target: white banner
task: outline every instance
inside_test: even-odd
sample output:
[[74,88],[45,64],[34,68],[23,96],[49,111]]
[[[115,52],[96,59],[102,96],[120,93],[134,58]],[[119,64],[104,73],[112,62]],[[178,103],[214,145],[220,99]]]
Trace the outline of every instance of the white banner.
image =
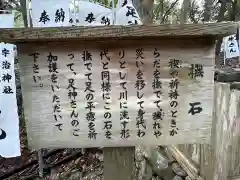
[[[70,25],[89,26],[103,26],[112,25],[113,23],[113,16],[112,9],[108,8],[105,7],[99,4],[86,1],[79,1],[78,7],[79,11],[74,16],[74,13],[71,14],[70,22]],[[119,5],[117,6],[115,14],[116,18],[114,19],[116,20],[115,25],[125,25],[138,24],[142,24],[140,20],[140,18],[136,10],[132,4],[131,1],[124,1]],[[73,20],[76,19],[75,21]]]
[[119,25],[125,25],[138,24],[142,24],[140,20],[139,14],[137,12],[137,10],[136,10],[131,2],[129,2],[125,5],[126,4],[123,4],[124,6],[118,9],[116,13],[116,23],[114,24]]
[[20,156],[21,152],[20,150],[19,129],[19,121],[17,108],[16,91],[15,77],[14,68],[14,46],[16,45],[10,44],[0,43],[0,156],[7,157],[5,158]]
[[8,14],[0,14],[0,28],[13,28],[14,26],[14,14],[12,13]]
[[69,24],[69,2],[65,0],[40,0],[42,1],[36,0],[32,0],[32,15],[33,27],[51,27],[68,26]]
[[[77,22],[74,22],[78,25],[82,26],[97,25],[104,25],[106,24],[102,24],[103,22],[101,24],[101,18],[107,14],[111,14],[111,9],[105,7],[99,4],[86,1],[79,1],[77,9],[79,9],[79,12],[76,13],[76,18]],[[110,23],[110,22],[106,22],[108,26]]]
[[236,39],[236,35],[233,35],[226,37],[224,41],[225,43],[225,54],[227,59],[235,57],[238,57],[240,55],[238,43]]

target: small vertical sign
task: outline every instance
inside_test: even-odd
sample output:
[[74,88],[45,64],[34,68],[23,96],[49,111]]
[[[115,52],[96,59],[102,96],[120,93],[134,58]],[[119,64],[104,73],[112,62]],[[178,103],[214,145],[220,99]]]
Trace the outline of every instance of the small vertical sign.
[[226,42],[225,47],[225,51],[226,57],[227,59],[235,57],[238,57],[240,53],[239,50],[238,42],[237,41],[236,35],[237,34],[226,37],[225,44]]
[[17,107],[16,93],[16,89],[14,69],[14,45],[10,44],[0,43],[0,155],[4,157],[13,157],[20,156],[20,151],[19,128],[19,123]]

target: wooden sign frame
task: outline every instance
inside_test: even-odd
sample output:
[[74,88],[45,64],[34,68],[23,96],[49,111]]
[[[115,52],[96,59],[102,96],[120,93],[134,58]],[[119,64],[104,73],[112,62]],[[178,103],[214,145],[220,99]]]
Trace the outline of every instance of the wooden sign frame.
[[[77,42],[88,43],[108,41],[110,43],[133,41],[136,43],[146,41],[172,41],[179,41],[194,40],[198,44],[204,44],[203,42],[214,46],[216,40],[225,36],[230,35],[236,32],[238,27],[238,23],[229,22],[227,23],[196,24],[180,25],[162,25],[138,26],[140,25],[132,26],[120,26],[98,27],[76,27],[54,28],[45,28],[9,29],[0,30],[0,37],[2,41],[13,43],[17,43],[20,49],[28,44],[37,43],[62,42],[73,42],[79,41]],[[109,180],[113,178],[113,174],[120,166],[126,168],[121,168],[127,170],[124,177],[119,177],[118,180],[127,179],[132,179],[132,175],[128,176],[132,171],[132,167],[134,148],[105,148],[104,152],[105,158],[105,162],[108,176],[104,176],[106,180]],[[120,157],[122,156],[125,158],[116,160],[119,163],[114,163],[115,161],[113,157]],[[128,163],[127,165],[125,159],[129,159]],[[132,165],[130,169],[128,165]],[[111,167],[109,167],[111,162]]]
[[[183,63],[201,64],[204,60],[205,65],[213,67],[215,38],[236,32],[237,27],[237,23],[218,23],[220,24],[168,25],[161,25],[141,26],[137,25],[131,26],[88,27],[40,28],[27,29],[7,30],[0,31],[0,38],[6,41],[14,41],[19,43],[21,74],[21,79],[23,92],[25,112],[28,130],[28,135],[34,137],[33,141],[29,140],[29,144],[36,148],[47,147],[51,146],[57,148],[67,143],[63,141],[55,146],[49,141],[46,145],[42,144],[40,136],[48,134],[49,138],[54,136],[49,130],[45,129],[42,133],[38,133],[34,136],[34,131],[41,128],[34,127],[32,120],[35,116],[45,118],[41,114],[36,115],[37,109],[42,107],[41,103],[37,106],[31,103],[32,98],[42,96],[35,94],[33,89],[29,91],[28,89],[37,85],[28,84],[31,79],[33,74],[29,73],[32,59],[25,56],[42,49],[46,46],[45,51],[58,47],[65,47],[60,51],[72,51],[77,52],[93,46],[98,49],[102,49],[108,46],[112,48],[114,58],[118,52],[117,48],[136,48],[140,45],[142,47],[147,47],[151,46],[151,51],[159,45],[163,49],[162,56],[164,63],[163,68],[167,67],[169,59],[173,59],[177,58],[184,61]],[[199,130],[194,131],[197,122],[191,121],[191,117],[180,116],[187,121],[184,126],[189,126],[189,133],[185,133],[186,129],[183,129],[184,135],[174,141],[167,138],[160,139],[159,144],[173,144],[184,143],[189,136],[193,138],[188,143],[200,142],[198,143],[210,143],[211,127],[211,109],[208,112],[204,112],[206,115],[198,126]],[[110,144],[105,141],[104,146],[127,146],[141,144],[140,140],[135,141],[131,140],[127,143],[122,143],[119,138],[119,143]],[[81,144],[77,145],[74,141],[67,147],[74,147],[73,144],[77,147],[81,146],[86,147],[93,147],[93,144]],[[135,50],[131,50],[131,57],[127,57],[130,64],[135,64],[133,56]],[[151,143],[148,145],[154,145],[157,141],[152,144],[150,138],[143,143]],[[147,59],[148,67],[152,66],[150,63],[151,59]],[[60,139],[51,139],[55,142],[61,142]],[[101,146],[101,143],[93,143],[97,146]],[[50,88],[50,83],[45,84],[46,86]],[[147,84],[152,84],[149,78]],[[213,84],[213,75],[211,75],[212,82]],[[145,98],[151,99],[150,95]],[[46,61],[40,59],[41,63]],[[143,69],[148,69],[144,65]],[[46,63],[43,67],[47,68]],[[112,81],[118,81],[116,78]],[[193,94],[192,98],[197,95]],[[133,78],[129,81],[133,82]],[[38,119],[34,123],[38,123]],[[115,133],[119,131],[117,128]],[[150,115],[146,118],[151,118]],[[48,70],[46,68],[44,72]],[[208,84],[206,82],[202,84]],[[169,116],[169,122],[171,121]],[[193,127],[192,131],[190,127]],[[119,58],[116,62],[120,60]]]

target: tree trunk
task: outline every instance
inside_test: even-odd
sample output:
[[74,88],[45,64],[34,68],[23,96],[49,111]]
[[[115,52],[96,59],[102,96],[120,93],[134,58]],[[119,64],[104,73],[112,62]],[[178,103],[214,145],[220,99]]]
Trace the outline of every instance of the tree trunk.
[[204,21],[207,22],[205,21],[210,21],[211,19],[211,14],[213,3],[213,1],[211,0],[205,0],[204,9]]
[[[222,2],[221,5],[219,13],[217,17],[217,21],[220,22],[224,20],[224,15],[227,9],[226,8],[226,2]],[[220,51],[222,42],[222,38],[218,40],[216,44],[215,54],[216,60],[219,59]]]
[[226,2],[222,2],[221,5],[219,13],[217,17],[217,21],[220,22],[224,20],[224,15],[227,9],[226,8]]
[[4,10],[4,0],[0,0],[0,10]]
[[180,22],[182,24],[187,23],[188,16],[191,2],[191,0],[183,0],[182,7],[181,7]]
[[133,0],[133,4],[137,11],[138,12],[143,24],[152,24],[153,22],[153,2],[155,1],[151,0]]
[[27,13],[28,13],[27,10],[27,0],[20,0],[21,9],[22,17],[23,15],[24,27],[27,28],[28,26]]
[[235,0],[234,2],[233,9],[234,21],[240,21],[240,0]]

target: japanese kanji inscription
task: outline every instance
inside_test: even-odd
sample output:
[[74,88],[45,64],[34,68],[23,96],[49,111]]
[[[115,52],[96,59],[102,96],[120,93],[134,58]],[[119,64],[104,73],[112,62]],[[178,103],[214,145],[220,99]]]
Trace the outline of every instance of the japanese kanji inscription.
[[212,44],[197,44],[190,40],[186,40],[183,46],[177,40],[167,43],[163,41],[151,43],[107,44],[90,43],[84,45],[66,42],[62,44],[54,43],[44,44],[22,45],[20,49],[21,80],[23,88],[24,104],[27,122],[29,145],[37,148],[52,147],[98,147],[133,146],[139,144],[162,145],[188,143],[206,143],[210,141],[212,114],[213,84],[213,63],[214,49]]
[[0,148],[0,156],[7,157],[5,158],[20,156],[21,153],[20,148],[19,131],[19,127],[18,110],[16,96],[16,89],[14,68],[15,64],[14,65],[15,55],[15,46],[12,44],[1,42],[0,45]]

